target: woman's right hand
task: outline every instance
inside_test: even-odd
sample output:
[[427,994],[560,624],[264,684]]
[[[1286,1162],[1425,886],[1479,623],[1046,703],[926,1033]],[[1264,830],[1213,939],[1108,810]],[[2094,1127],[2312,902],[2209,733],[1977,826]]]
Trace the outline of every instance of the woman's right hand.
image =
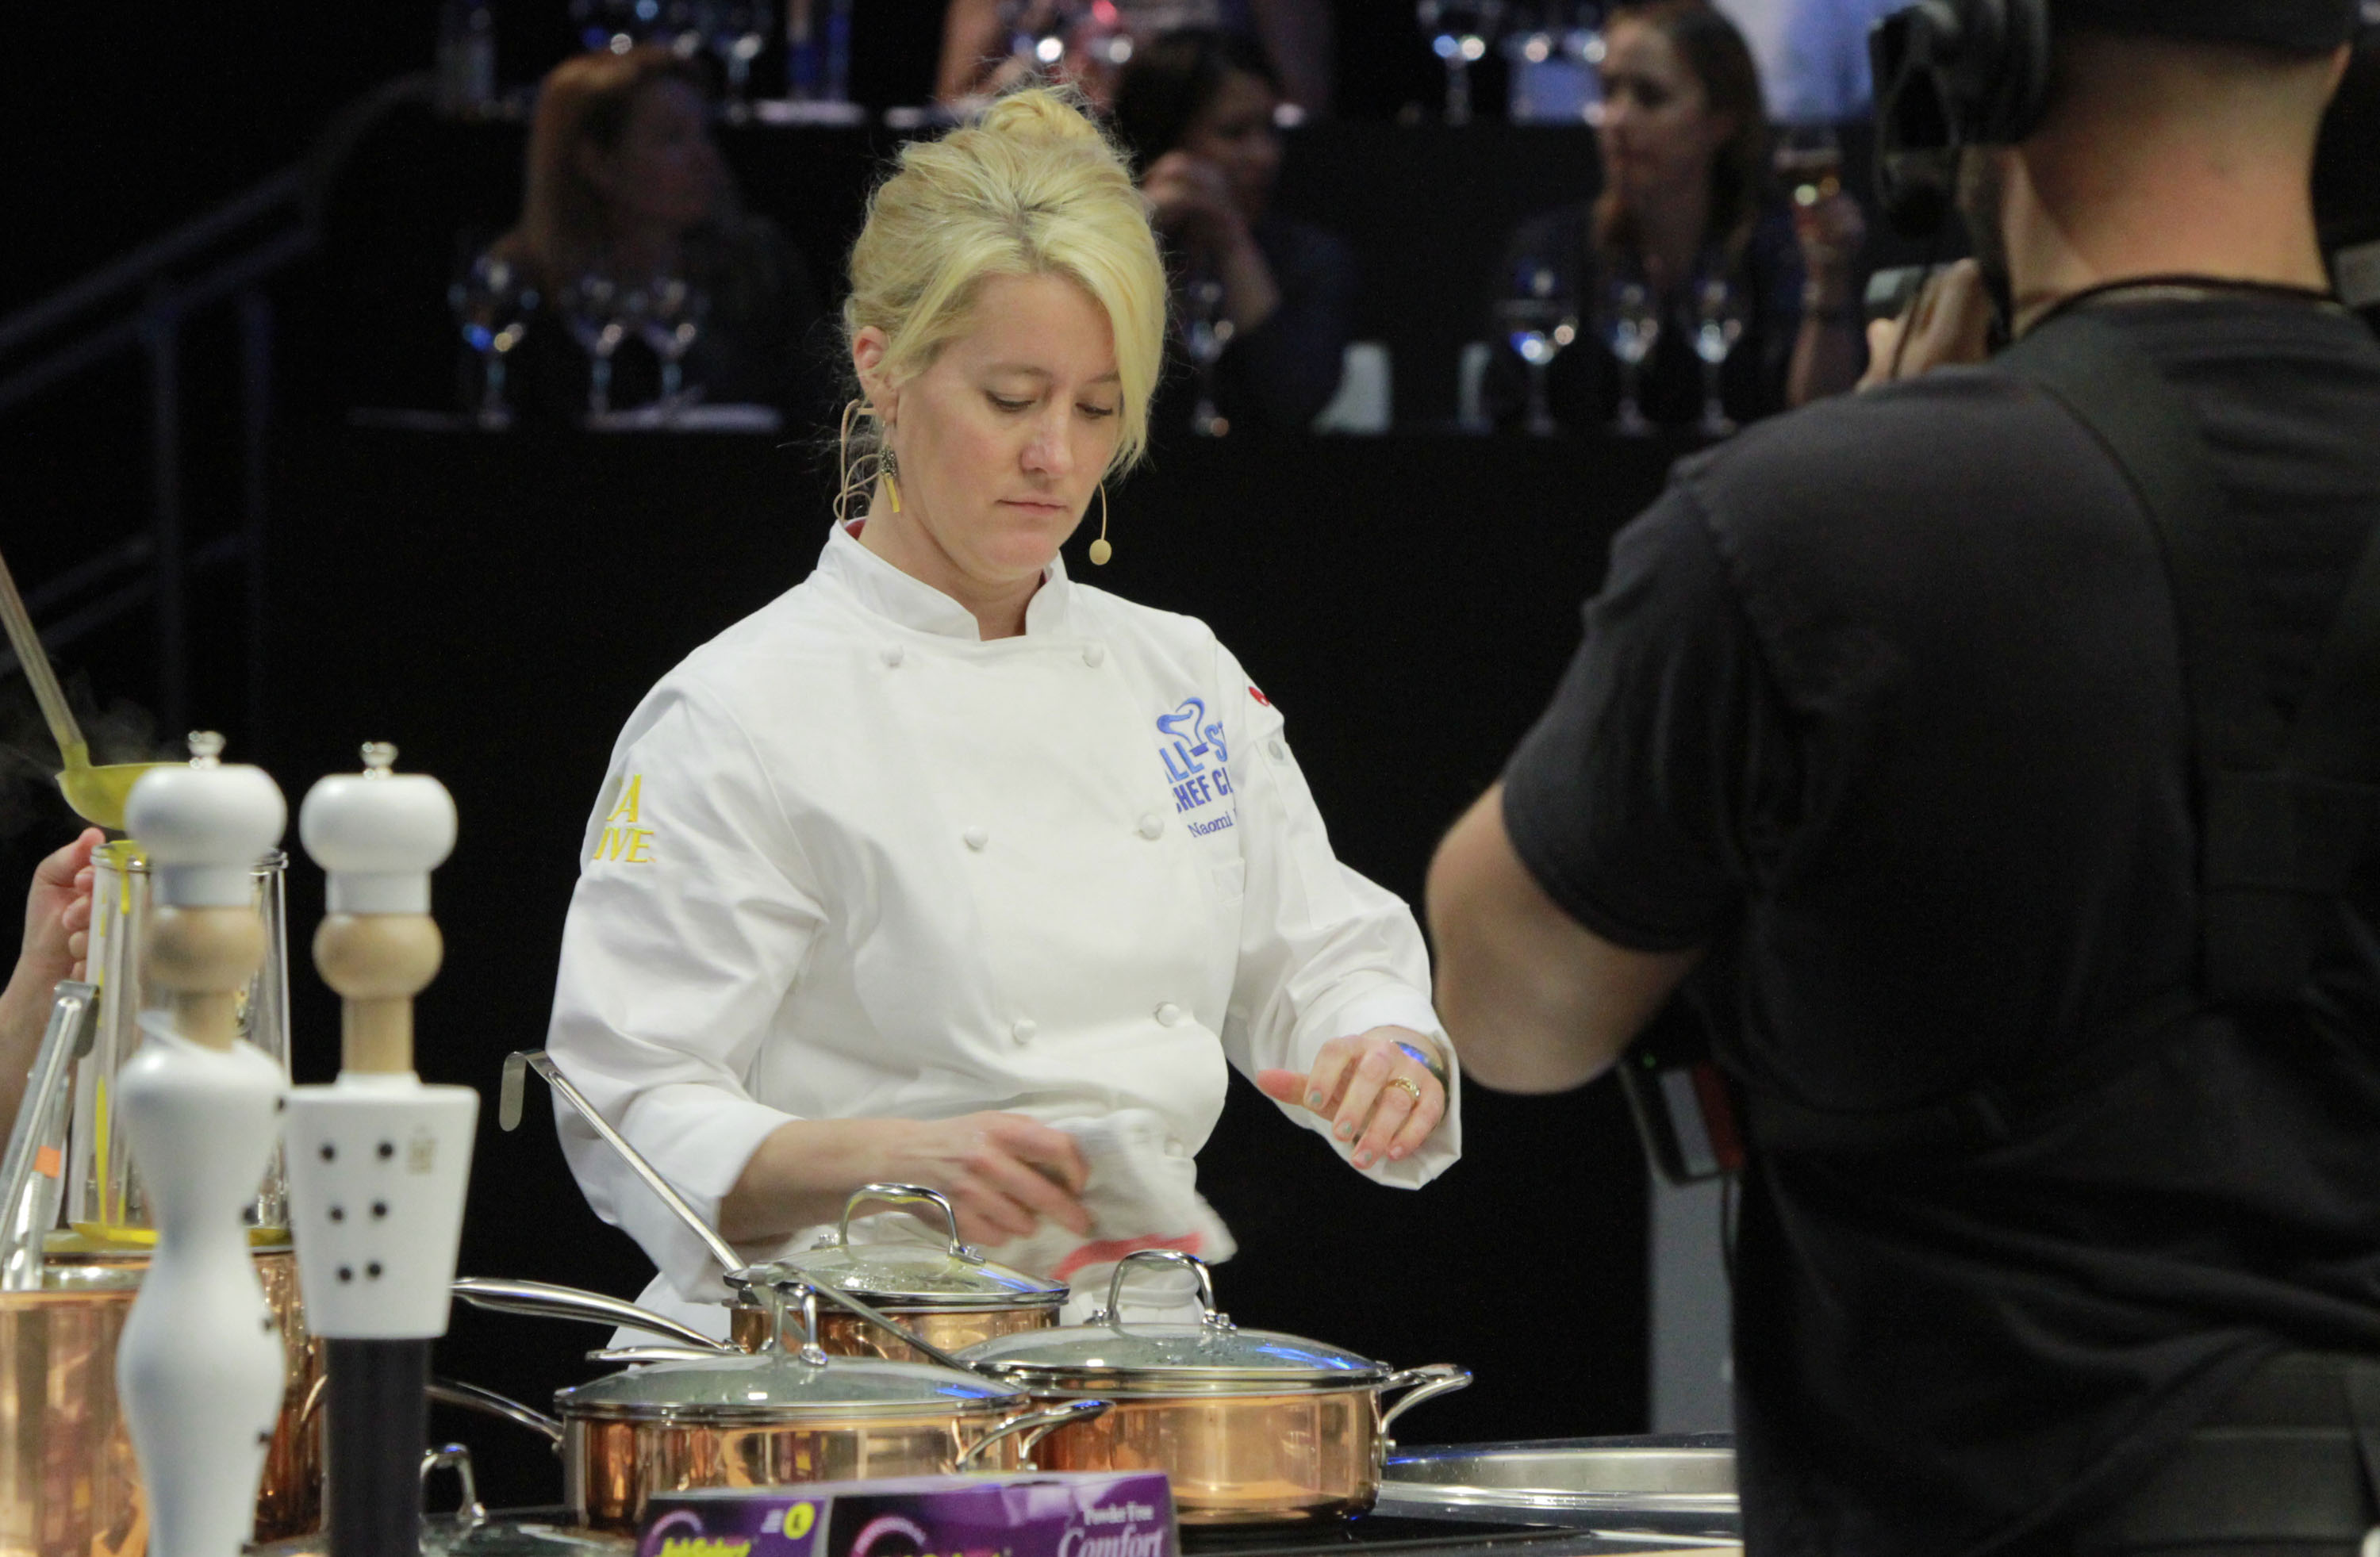
[[980,1112],[937,1121],[883,1117],[787,1121],[764,1140],[719,1206],[719,1231],[733,1243],[760,1246],[840,1217],[849,1194],[867,1183],[906,1183],[939,1190],[953,1203],[962,1241],[990,1245],[1029,1234],[1045,1219],[1087,1236],[1092,1221],[1080,1201],[1088,1167],[1074,1137],[1019,1114]]
[[936,1121],[883,1120],[887,1129],[884,1181],[917,1184],[941,1191],[958,1213],[960,1238],[970,1244],[992,1245],[1032,1233],[1044,1218],[1082,1236],[1090,1233],[1091,1218],[1078,1199],[1087,1180],[1087,1165],[1074,1137],[1024,1116],[1002,1112],[983,1112]]

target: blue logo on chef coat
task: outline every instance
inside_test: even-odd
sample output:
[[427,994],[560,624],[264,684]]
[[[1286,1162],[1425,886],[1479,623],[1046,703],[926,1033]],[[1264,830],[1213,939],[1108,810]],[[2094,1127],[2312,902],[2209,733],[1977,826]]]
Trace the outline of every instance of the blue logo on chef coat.
[[[1160,739],[1160,754],[1172,785],[1177,814],[1194,811],[1232,796],[1223,726],[1220,720],[1208,721],[1205,701],[1193,695],[1155,721]],[[1216,829],[1193,824],[1193,831],[1205,832]]]

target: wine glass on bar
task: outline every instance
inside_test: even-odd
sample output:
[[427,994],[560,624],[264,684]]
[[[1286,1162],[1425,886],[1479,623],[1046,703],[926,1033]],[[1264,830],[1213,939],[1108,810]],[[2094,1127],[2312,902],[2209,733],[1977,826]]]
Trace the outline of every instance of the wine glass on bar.
[[1455,127],[1471,123],[1473,103],[1469,67],[1484,59],[1501,30],[1505,0],[1416,0],[1416,13],[1420,27],[1447,70],[1445,122]]
[[674,419],[682,408],[686,392],[683,380],[683,361],[699,335],[708,309],[708,297],[680,276],[657,277],[647,291],[648,306],[638,320],[638,331],[661,362],[661,404],[664,417]]
[[1548,371],[1555,358],[1576,340],[1579,310],[1576,299],[1561,288],[1559,276],[1551,266],[1536,266],[1525,274],[1521,294],[1500,300],[1495,310],[1507,343],[1528,370],[1529,394],[1525,430],[1533,436],[1550,437],[1560,432],[1548,400]]
[[1200,437],[1221,437],[1229,432],[1229,421],[1220,415],[1213,400],[1214,369],[1234,333],[1232,321],[1222,316],[1225,290],[1220,281],[1209,276],[1195,276],[1185,287],[1184,344],[1197,370],[1198,399],[1192,416],[1192,431]]
[[626,335],[627,325],[620,312],[621,288],[609,272],[599,267],[585,271],[564,285],[558,302],[566,326],[589,360],[588,415],[590,422],[609,415],[613,355]]
[[1702,366],[1704,402],[1698,430],[1706,437],[1724,437],[1738,429],[1725,412],[1720,392],[1721,368],[1745,331],[1744,312],[1740,290],[1725,276],[1705,276],[1696,285],[1696,331],[1694,345]]
[[539,295],[517,266],[492,254],[481,253],[474,259],[464,274],[450,286],[448,299],[467,344],[480,358],[482,389],[476,413],[477,425],[492,431],[510,426],[513,415],[505,398],[506,357],[526,335],[528,319],[538,306]]
[[1621,396],[1614,420],[1614,429],[1624,436],[1642,437],[1654,429],[1641,409],[1639,388],[1642,365],[1649,357],[1659,338],[1662,321],[1649,285],[1640,281],[1617,276],[1608,284],[1603,322],[1606,339],[1621,367]]
[[750,74],[753,62],[767,44],[772,11],[771,6],[744,0],[709,0],[705,30],[710,49],[720,60],[725,82],[725,116],[739,123],[750,117]]

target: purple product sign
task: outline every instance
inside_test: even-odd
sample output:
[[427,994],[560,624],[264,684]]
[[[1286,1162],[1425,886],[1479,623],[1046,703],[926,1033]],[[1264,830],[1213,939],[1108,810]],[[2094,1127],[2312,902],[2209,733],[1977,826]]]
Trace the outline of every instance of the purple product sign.
[[638,1557],[1178,1557],[1178,1538],[1168,1481],[1161,1473],[1027,1473],[995,1477],[942,1477],[754,1489],[710,1490],[657,1495],[648,1505]]

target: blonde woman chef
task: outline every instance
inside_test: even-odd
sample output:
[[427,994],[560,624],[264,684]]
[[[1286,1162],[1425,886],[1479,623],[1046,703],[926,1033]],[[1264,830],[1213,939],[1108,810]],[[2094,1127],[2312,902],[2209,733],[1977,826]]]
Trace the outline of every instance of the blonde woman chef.
[[[865,520],[834,525],[810,577],[689,656],[646,697],[623,731],[594,816],[565,931],[549,1049],[601,1110],[737,1246],[760,1258],[805,1246],[858,1184],[907,1180],[944,1190],[969,1241],[1073,1268],[1167,1229],[1093,1225],[1078,1126],[1131,1110],[1158,1121],[1162,1168],[1185,1194],[1235,1065],[1376,1181],[1418,1188],[1459,1155],[1452,1054],[1431,1008],[1425,945],[1405,905],[1338,863],[1284,738],[1282,717],[1202,622],[1135,605],[1069,579],[1058,553],[1110,476],[1139,457],[1162,349],[1165,280],[1137,192],[1115,151],[1066,99],[1036,90],[1001,100],[979,125],[905,150],[854,250],[846,332],[864,401]],[[595,1210],[636,1237],[661,1271],[645,1301],[717,1332],[720,1274],[696,1240],[582,1129],[564,1118],[565,1151]]]

